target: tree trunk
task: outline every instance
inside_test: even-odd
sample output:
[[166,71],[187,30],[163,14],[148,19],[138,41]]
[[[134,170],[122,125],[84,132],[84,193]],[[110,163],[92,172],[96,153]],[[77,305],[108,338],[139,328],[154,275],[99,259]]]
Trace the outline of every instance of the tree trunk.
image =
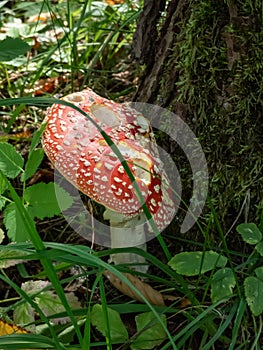
[[[133,56],[141,64],[145,64],[145,71],[133,100],[155,104],[167,108],[184,119],[198,138],[204,151],[209,168],[210,186],[209,194],[225,229],[229,228],[235,221],[258,220],[262,206],[263,130],[263,97],[263,82],[262,78],[263,66],[263,36],[262,1],[208,0],[163,0],[153,1],[145,0],[143,11],[139,19],[133,43]],[[183,181],[185,198],[190,199],[192,173],[185,164],[186,160],[175,146],[174,157]],[[166,146],[173,153],[168,140]]]

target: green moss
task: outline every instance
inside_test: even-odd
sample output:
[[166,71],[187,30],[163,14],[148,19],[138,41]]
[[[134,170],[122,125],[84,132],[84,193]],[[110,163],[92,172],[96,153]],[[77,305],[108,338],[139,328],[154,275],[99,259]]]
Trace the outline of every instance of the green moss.
[[[228,228],[237,216],[241,209],[244,214],[245,202],[249,210],[248,220],[256,220],[262,207],[263,155],[263,115],[263,82],[262,78],[263,66],[263,44],[262,1],[241,1],[231,2],[231,9],[226,2],[214,0],[192,1],[190,9],[179,25],[181,30],[176,39],[174,49],[167,62],[163,77],[160,95],[165,94],[172,68],[178,72],[178,77],[176,85],[176,99],[186,107],[186,116],[188,124],[199,138],[206,156],[210,172],[210,193],[222,220]],[[242,220],[247,218],[241,215]]]

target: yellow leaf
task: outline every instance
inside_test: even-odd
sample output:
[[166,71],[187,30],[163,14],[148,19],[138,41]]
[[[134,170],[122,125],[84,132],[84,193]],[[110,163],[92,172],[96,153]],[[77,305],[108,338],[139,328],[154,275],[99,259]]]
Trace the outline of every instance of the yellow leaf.
[[10,324],[2,319],[0,319],[0,336],[3,336],[16,333],[17,334],[24,334],[31,333],[25,329],[14,324]]

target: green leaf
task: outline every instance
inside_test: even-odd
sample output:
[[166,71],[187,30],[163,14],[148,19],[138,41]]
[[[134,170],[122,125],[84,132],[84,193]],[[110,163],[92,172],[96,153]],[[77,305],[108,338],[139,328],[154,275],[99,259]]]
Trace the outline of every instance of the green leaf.
[[[140,333],[136,339],[131,345],[131,349],[134,350],[148,349],[152,349],[158,346],[165,340],[167,336],[165,331],[158,321],[155,316],[152,312],[148,312],[137,315],[135,319],[137,327],[137,331]],[[162,314],[160,317],[166,325],[166,316]]]
[[259,267],[255,269],[256,276],[257,276],[259,280],[263,282],[263,267]]
[[[63,327],[62,331],[61,331],[57,333],[58,337],[61,342],[61,343],[66,344],[73,343],[76,335],[75,329],[71,323],[67,323],[69,324],[65,327]],[[83,318],[82,319],[78,319],[78,321],[77,322],[79,327],[85,326],[84,325],[87,319]],[[71,350],[79,350],[78,348],[70,347]],[[46,325],[47,326],[47,330],[48,330],[48,326]],[[44,332],[43,334],[45,334]],[[46,333],[47,335],[47,332]]]
[[[44,291],[39,294],[35,299],[35,301],[46,316],[50,316],[64,312],[66,312],[66,310],[60,299],[58,297],[53,291],[47,290],[49,291]],[[65,294],[71,309],[80,309],[81,307],[80,303],[77,299],[73,292],[70,292]],[[58,318],[52,318],[52,322],[55,324],[64,323],[66,323],[70,321],[69,317],[62,317]]]
[[[52,182],[47,184],[43,183],[36,184],[29,187],[24,191],[24,200],[26,201],[29,211],[33,217],[37,217],[42,220],[45,217],[52,217],[59,214],[64,210],[68,209],[72,204],[73,200],[69,193],[62,188]],[[59,197],[59,201],[60,205],[58,204],[57,197]]]
[[259,243],[262,239],[262,234],[261,232],[256,225],[257,224],[251,223],[245,223],[237,226],[237,231],[242,237],[244,241],[250,244],[254,244],[252,245]]
[[[0,267],[1,269],[11,267],[9,266],[14,266],[22,262],[23,262],[22,258],[26,256],[28,254],[25,252],[20,250],[4,249],[5,250],[0,250]],[[20,260],[18,257],[22,257],[21,258]],[[9,246],[4,246],[7,247]]]
[[0,42],[0,61],[5,62],[7,62],[21,55],[23,55],[31,49],[31,47],[25,42],[19,38],[12,38],[8,37]]
[[42,161],[43,157],[44,157],[44,153],[43,149],[36,149],[38,150],[33,150],[31,154],[29,156],[28,160],[26,164],[24,173],[21,176],[21,181],[23,182],[30,178],[35,173],[39,166]]
[[23,218],[20,215],[19,211],[18,211],[15,203],[11,203],[5,208],[4,213],[4,223],[7,229],[7,234],[9,238],[13,241],[18,242],[22,242],[26,241],[30,239],[30,237],[26,228],[24,224]]
[[245,279],[244,283],[245,291],[245,295],[247,303],[250,308],[251,311],[254,316],[258,316],[262,313],[263,309],[263,282],[257,278],[253,276],[250,276]]
[[260,241],[255,247],[255,248],[260,255],[263,256],[263,241]]
[[[111,339],[114,342],[125,342],[128,338],[128,333],[120,317],[120,314],[116,311],[110,308],[107,308],[108,317],[109,323],[109,327],[110,327],[109,331]],[[96,327],[99,332],[102,333],[104,337],[106,337],[107,331],[106,316],[105,318],[104,312],[102,308],[102,305],[96,304],[95,304],[92,309],[91,314],[91,321],[92,325]]]
[[5,196],[4,198],[1,194],[0,196],[0,210],[5,206],[6,202]]
[[219,270],[214,274],[214,275],[212,279],[211,286],[211,298],[214,304],[215,303],[223,299],[229,297],[233,294],[233,288],[235,287],[236,283],[235,277],[233,271],[229,268],[224,268]]
[[[23,302],[14,308],[13,316],[15,324],[21,325],[25,325],[31,323],[35,321],[35,311],[33,307],[27,302]],[[30,331],[35,331],[35,325],[31,325],[30,327]]]
[[[40,293],[34,297],[34,301],[35,301],[46,316],[53,316],[60,313],[66,312],[66,310],[60,299],[58,297],[53,291],[49,290],[43,290],[51,284],[47,281],[39,280],[33,281],[35,280],[30,280],[22,283],[22,289],[29,295],[33,297],[36,293]],[[65,293],[65,295],[68,303],[72,309],[77,309],[81,308],[81,305],[77,298],[73,292]],[[55,324],[64,323],[70,322],[68,317],[64,317],[62,318],[52,318],[52,322]]]
[[11,144],[5,143],[0,143],[0,169],[4,174],[5,175],[10,178],[14,178],[21,172],[24,162],[23,158],[22,157],[15,149]]
[[5,180],[4,179],[2,174],[0,172],[0,194],[3,194],[8,188],[8,187]]
[[25,282],[23,282],[21,287],[23,291],[25,291],[28,295],[32,295],[40,292],[45,288],[49,286],[51,284],[47,281],[39,280],[29,280]]
[[213,251],[208,251],[204,252],[200,251],[194,252],[183,252],[176,255],[168,262],[168,265],[178,273],[183,275],[190,276],[198,275],[214,269],[216,267],[223,267],[226,265],[227,261],[226,257],[222,256],[217,253]]

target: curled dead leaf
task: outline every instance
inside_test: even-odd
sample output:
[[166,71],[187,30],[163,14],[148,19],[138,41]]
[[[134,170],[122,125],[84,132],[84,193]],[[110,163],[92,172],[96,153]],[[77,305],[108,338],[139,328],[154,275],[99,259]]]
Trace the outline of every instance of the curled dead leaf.
[[[146,283],[141,281],[138,277],[129,273],[123,273],[123,274],[138,290],[152,305],[165,305],[161,293],[153,289],[150,285]],[[133,290],[125,283],[120,279],[109,271],[108,270],[104,272],[104,275],[108,278],[112,285],[124,294],[138,301],[143,302],[145,301]]]
[[123,4],[124,2],[124,0],[105,0],[108,5],[113,6],[117,4]]
[[[190,301],[186,299],[182,299],[171,295],[164,295],[159,292],[146,283],[141,281],[138,277],[129,273],[122,273],[138,290],[145,298],[150,304],[158,306],[166,306],[165,301],[176,301],[176,300],[180,301],[180,307],[190,306]],[[104,276],[107,277],[113,286],[125,295],[126,295],[137,301],[144,302],[144,300],[138,294],[119,278],[109,271],[107,269],[104,273]]]

